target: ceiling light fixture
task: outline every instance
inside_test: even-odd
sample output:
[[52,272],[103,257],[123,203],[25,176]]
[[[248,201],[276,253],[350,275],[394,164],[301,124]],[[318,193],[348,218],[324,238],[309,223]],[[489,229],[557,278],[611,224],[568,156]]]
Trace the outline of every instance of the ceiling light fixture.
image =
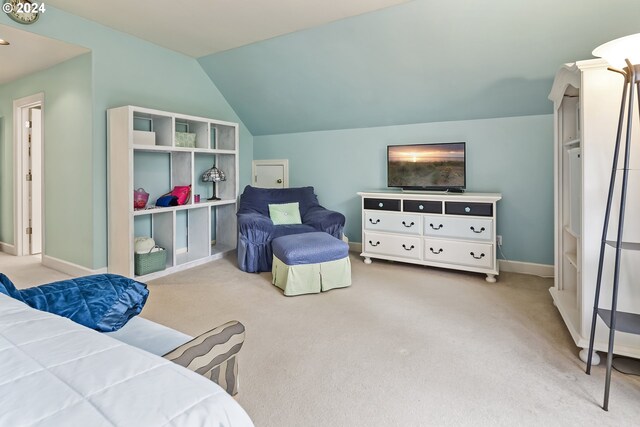
[[4,45],[9,45],[11,44],[7,41],[1,38],[0,39],[0,45],[6,46]]

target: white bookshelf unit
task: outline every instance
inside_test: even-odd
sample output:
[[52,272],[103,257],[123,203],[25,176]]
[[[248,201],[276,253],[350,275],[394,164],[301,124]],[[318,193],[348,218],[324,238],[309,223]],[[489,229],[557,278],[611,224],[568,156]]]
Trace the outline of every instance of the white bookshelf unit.
[[499,272],[496,251],[496,203],[503,197],[497,193],[470,193],[454,194],[440,193],[432,194],[391,191],[358,192],[362,199],[362,254],[365,263],[370,264],[373,258],[484,273],[488,282],[494,283]]
[[[108,109],[108,272],[148,280],[219,258],[236,248],[236,207],[238,191],[238,124],[132,106]],[[134,276],[134,237],[152,237],[158,245],[167,251],[166,269],[142,276]],[[153,207],[157,198],[178,186],[192,185],[191,197],[185,205],[166,207]],[[216,196],[222,200],[210,201],[213,185],[201,181],[201,174],[214,165],[225,174],[226,180],[215,184]],[[150,194],[146,210],[135,210],[133,204],[133,191],[141,187]],[[181,147],[176,144],[176,131],[195,134],[195,147]],[[195,195],[200,195],[200,201],[196,202]]]
[[[566,64],[558,70],[549,97],[554,103],[555,230],[555,281],[550,293],[576,345],[581,348],[580,358],[586,362],[588,354],[589,340],[602,232],[621,100],[623,77],[607,70],[608,62],[599,59]],[[622,260],[618,310],[640,313],[640,287],[632,283],[640,274],[640,258],[638,254],[625,253]],[[639,358],[640,354],[640,336],[618,332],[614,349],[614,353]],[[612,258],[605,258],[600,307],[610,307],[611,297]],[[629,216],[625,224],[625,241],[640,242],[640,222]],[[608,329],[599,318],[594,350],[607,352]],[[637,156],[633,156],[629,188],[640,188],[640,167]],[[640,197],[631,190],[627,200],[627,213],[640,210]],[[616,208],[611,215],[609,238],[615,238],[618,213]],[[595,355],[594,364],[599,363],[599,357]],[[640,141],[636,140],[631,144],[635,147]],[[614,206],[619,206],[619,201],[614,200]]]

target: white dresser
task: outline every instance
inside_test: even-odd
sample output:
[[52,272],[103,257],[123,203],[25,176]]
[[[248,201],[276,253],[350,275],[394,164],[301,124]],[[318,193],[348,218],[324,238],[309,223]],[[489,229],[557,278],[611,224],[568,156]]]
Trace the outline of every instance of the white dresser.
[[358,192],[362,199],[362,255],[368,265],[374,258],[483,273],[487,275],[487,282],[495,282],[499,272],[496,254],[496,202],[501,199],[501,194],[493,193],[418,193],[394,191],[378,191],[374,192]]

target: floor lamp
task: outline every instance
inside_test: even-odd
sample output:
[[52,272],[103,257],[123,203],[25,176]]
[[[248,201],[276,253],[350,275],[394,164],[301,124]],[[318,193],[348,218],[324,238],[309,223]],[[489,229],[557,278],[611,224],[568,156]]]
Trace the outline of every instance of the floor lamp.
[[[618,295],[621,255],[623,249],[640,249],[640,244],[623,242],[623,235],[632,131],[634,112],[634,87],[638,97],[638,107],[640,107],[640,33],[611,41],[598,47],[593,51],[593,55],[607,60],[610,65],[609,70],[621,74],[624,80],[614,154],[601,242],[593,312],[586,373],[590,374],[592,362],[596,323],[599,315],[609,327],[609,333],[606,376],[603,409],[608,411],[608,406],[615,334],[615,330],[640,334],[640,314],[617,312]],[[615,261],[612,288],[612,298],[610,310],[599,308],[599,303],[605,252],[607,244],[615,249]],[[614,194],[623,129],[626,122],[625,146],[620,193],[620,202],[618,214],[618,227],[615,241],[607,239],[607,235]]]

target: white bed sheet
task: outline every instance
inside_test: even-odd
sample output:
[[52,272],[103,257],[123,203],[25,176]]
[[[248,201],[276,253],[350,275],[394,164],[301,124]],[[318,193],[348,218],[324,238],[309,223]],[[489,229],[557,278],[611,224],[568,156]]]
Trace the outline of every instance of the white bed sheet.
[[0,293],[0,426],[6,426],[162,426],[253,426],[251,420],[239,404],[220,387],[206,378],[155,355],[128,345],[59,316],[33,309],[18,301]]

